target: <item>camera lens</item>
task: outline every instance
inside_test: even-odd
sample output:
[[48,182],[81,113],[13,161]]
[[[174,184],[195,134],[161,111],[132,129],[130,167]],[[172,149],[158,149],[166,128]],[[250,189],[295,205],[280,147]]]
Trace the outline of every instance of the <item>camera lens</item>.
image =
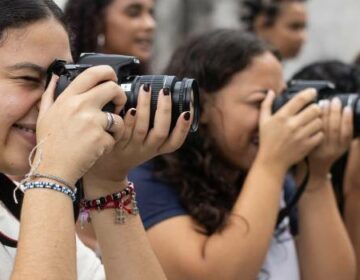
[[200,111],[199,104],[199,95],[198,86],[195,80],[185,78],[180,81],[174,76],[160,75],[147,75],[143,76],[129,76],[126,80],[121,82],[121,86],[127,95],[127,102],[124,108],[125,112],[131,108],[135,108],[137,104],[137,100],[140,87],[144,84],[149,84],[151,88],[151,100],[150,127],[153,127],[156,109],[157,108],[158,96],[161,89],[165,88],[169,88],[171,94],[172,108],[171,130],[174,128],[179,117],[183,112],[190,111],[193,118],[190,130],[191,132],[195,132],[198,127],[199,115]]

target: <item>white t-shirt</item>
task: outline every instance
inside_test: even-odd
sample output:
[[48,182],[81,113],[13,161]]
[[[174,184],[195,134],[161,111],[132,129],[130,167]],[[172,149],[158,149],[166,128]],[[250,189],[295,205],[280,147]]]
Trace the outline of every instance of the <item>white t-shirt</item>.
[[[275,232],[261,272],[260,273],[257,278],[257,280],[299,280],[300,276],[297,252],[293,236],[290,232],[289,225],[289,219],[287,216],[282,222],[279,227]],[[284,201],[281,201],[281,205],[284,206],[285,205]]]
[[[101,280],[106,279],[104,269],[98,257],[88,248],[76,237],[77,255],[77,266],[78,280]],[[10,238],[16,240],[18,239],[19,231],[19,222],[5,207],[0,200],[0,232]],[[0,280],[9,280],[15,260],[16,248],[7,247],[0,243]]]

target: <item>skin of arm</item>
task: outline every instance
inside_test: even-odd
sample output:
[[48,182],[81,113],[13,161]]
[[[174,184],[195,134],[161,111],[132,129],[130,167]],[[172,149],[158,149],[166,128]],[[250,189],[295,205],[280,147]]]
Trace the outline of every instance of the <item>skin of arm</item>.
[[[345,213],[344,211],[345,224],[353,245],[356,255],[357,267],[360,267],[360,223],[359,219],[360,215],[360,178],[358,170],[360,163],[360,143],[358,139],[353,141],[350,151],[345,175],[344,191],[345,193]],[[360,279],[360,273],[358,270],[356,278],[358,280]]]
[[71,199],[64,194],[50,190],[38,190],[34,189],[25,193],[22,209],[20,236],[16,260],[13,274],[11,279],[49,279],[53,280],[58,279],[76,279],[76,271],[75,234],[74,236],[75,229],[73,211],[73,207]]
[[336,202],[331,183],[327,175],[330,170],[331,166],[345,151],[349,146],[352,136],[352,112],[348,109],[342,110],[339,100],[334,99],[331,103],[326,102],[323,107],[323,117],[324,129],[326,137],[322,144],[318,147],[309,155],[310,169],[310,177],[307,188],[303,196],[299,202],[299,234],[297,242],[302,279],[332,279],[337,280],[354,279],[356,270],[354,254],[351,244],[337,207]]
[[[113,152],[102,157],[88,173],[84,178],[85,199],[93,199],[116,192],[127,186],[126,176],[131,169],[145,161],[159,154],[171,152],[179,148],[184,141],[189,130],[191,122],[190,116],[186,113],[181,114],[173,131],[169,134],[171,118],[171,98],[168,94],[164,94],[164,90],[160,92],[153,128],[149,129],[149,122],[151,97],[150,90],[141,87],[135,116],[129,111],[124,119],[125,129],[122,139],[116,145]],[[105,268],[107,279],[157,279],[167,279],[151,247],[139,216],[129,216],[125,224],[115,224],[114,210],[92,211],[91,215],[93,228],[96,234]]]
[[[320,111],[317,107],[308,108],[298,115],[295,113],[315,96],[315,92],[306,92],[272,118],[271,111],[272,94],[268,95],[263,104],[260,120],[260,149],[244,183],[242,192],[234,206],[227,224],[223,230],[212,235],[208,236],[199,232],[200,227],[188,216],[175,217],[164,221],[154,226],[148,230],[149,239],[169,279],[255,279],[261,268],[270,244],[280,203],[280,197],[282,186],[286,171],[291,164],[299,160],[322,140],[321,132],[312,131],[314,138],[306,136],[306,132],[300,130],[308,126],[303,124],[304,118],[314,125],[313,121],[322,123],[318,118]],[[274,134],[274,130],[284,132],[282,135]],[[297,137],[299,132],[302,137]]]

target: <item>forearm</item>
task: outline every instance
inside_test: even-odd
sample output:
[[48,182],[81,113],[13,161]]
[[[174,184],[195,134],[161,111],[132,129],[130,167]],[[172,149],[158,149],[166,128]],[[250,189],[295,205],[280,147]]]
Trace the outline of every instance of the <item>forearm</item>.
[[356,259],[358,270],[356,279],[360,279],[360,274],[359,270],[360,266],[360,218],[359,220],[360,214],[360,191],[355,189],[352,191],[347,193],[345,200],[345,223],[353,245],[356,256]]
[[[216,270],[219,278],[221,276],[227,279],[238,279],[239,275],[242,275],[243,279],[255,279],[261,269],[272,238],[279,209],[281,192],[285,175],[285,171],[272,168],[260,161],[256,161],[250,171],[244,184],[239,198],[235,204],[228,224],[221,233],[212,235],[205,244],[204,253],[204,262],[207,262],[208,270],[203,270],[210,272]],[[209,273],[210,278],[217,273]]]
[[51,280],[62,279],[76,279],[76,260],[75,237],[75,228],[72,202],[70,198],[62,193],[52,190],[34,189],[26,192],[23,200],[19,241],[14,269],[12,275],[12,279],[47,279]]
[[[108,280],[115,279],[166,279],[163,271],[151,247],[140,219],[139,215],[127,215],[125,224],[115,224],[115,213],[114,209],[107,209],[102,211],[91,211],[91,221],[96,234],[97,239],[101,249],[103,263],[104,263],[106,274]],[[122,187],[118,183],[104,182],[97,182],[93,177],[90,181],[88,178],[85,182],[87,190],[92,189],[93,186],[106,184],[109,188],[109,193],[117,191]],[[92,199],[106,194],[100,192],[85,191]]]
[[308,185],[309,191],[304,193],[299,202],[299,226],[298,249],[302,279],[332,279],[337,280],[354,279],[355,271],[354,254],[347,234],[338,210],[330,181],[324,176],[320,177],[310,178]]

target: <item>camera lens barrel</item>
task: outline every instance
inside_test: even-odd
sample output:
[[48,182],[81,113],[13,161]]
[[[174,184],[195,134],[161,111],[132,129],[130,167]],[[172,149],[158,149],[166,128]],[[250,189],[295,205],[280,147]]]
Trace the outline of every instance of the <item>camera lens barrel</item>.
[[192,114],[193,118],[190,130],[191,132],[195,132],[198,127],[199,116],[200,112],[199,103],[199,93],[198,86],[195,80],[185,78],[182,80],[178,80],[176,76],[158,75],[145,75],[143,76],[131,76],[122,81],[120,85],[127,95],[127,102],[124,108],[125,112],[131,108],[136,108],[139,91],[142,85],[149,84],[151,89],[151,100],[150,127],[153,127],[159,93],[164,88],[168,88],[170,91],[172,103],[172,108],[171,131],[175,126],[178,118],[183,112],[190,111]]

